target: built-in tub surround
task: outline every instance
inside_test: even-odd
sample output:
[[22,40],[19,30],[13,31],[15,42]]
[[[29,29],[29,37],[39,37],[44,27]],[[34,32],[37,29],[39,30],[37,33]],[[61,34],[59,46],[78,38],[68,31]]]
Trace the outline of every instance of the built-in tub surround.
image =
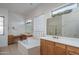
[[75,38],[65,37],[58,36],[58,38],[54,38],[54,36],[50,36],[48,35],[44,37],[41,37],[41,39],[43,39],[51,41],[60,43],[72,46],[77,47],[79,48],[79,38]]
[[28,55],[39,55],[40,53],[40,40],[31,38],[27,38],[27,39],[22,41],[18,41],[18,49],[23,53],[21,54]]

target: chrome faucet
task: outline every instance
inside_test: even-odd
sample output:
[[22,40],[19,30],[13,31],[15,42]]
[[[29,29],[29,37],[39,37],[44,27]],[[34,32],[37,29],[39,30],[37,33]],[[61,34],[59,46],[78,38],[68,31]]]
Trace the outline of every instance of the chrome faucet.
[[57,26],[55,26],[55,35],[56,36],[52,37],[58,39],[57,32]]
[[57,35],[57,26],[55,24],[55,35]]

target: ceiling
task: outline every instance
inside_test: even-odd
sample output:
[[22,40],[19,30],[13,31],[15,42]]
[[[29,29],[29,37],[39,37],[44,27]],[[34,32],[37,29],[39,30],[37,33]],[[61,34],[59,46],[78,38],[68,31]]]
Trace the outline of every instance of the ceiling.
[[[41,4],[42,3],[0,3],[0,8],[5,8],[12,12],[19,14],[23,16],[27,15],[32,12],[34,11],[32,10],[34,10],[40,6],[42,7],[42,5],[46,4],[45,3]],[[53,6],[57,5],[59,3],[54,3],[56,4],[52,3]],[[47,5],[45,5],[45,6],[46,6]],[[43,7],[43,8],[44,8],[45,7]]]
[[5,8],[12,12],[17,13],[23,15],[25,13],[27,13],[31,11],[36,8],[39,4],[40,3],[33,3],[35,4],[29,3],[0,3],[0,8]]

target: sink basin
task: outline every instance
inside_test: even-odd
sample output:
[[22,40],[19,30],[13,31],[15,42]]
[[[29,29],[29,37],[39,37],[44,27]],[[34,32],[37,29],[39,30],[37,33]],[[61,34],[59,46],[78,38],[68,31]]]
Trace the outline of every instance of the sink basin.
[[57,39],[60,37],[56,36],[51,37]]
[[51,39],[49,38],[59,39],[59,36],[52,35],[54,36],[50,35],[46,35],[45,37],[49,39]]

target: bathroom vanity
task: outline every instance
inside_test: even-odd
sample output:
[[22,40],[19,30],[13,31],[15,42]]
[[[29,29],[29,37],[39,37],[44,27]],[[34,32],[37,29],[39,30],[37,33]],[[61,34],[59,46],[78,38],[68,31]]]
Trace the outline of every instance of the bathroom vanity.
[[41,37],[40,50],[41,55],[79,55],[79,39],[75,38],[61,37],[56,38],[50,37]]

